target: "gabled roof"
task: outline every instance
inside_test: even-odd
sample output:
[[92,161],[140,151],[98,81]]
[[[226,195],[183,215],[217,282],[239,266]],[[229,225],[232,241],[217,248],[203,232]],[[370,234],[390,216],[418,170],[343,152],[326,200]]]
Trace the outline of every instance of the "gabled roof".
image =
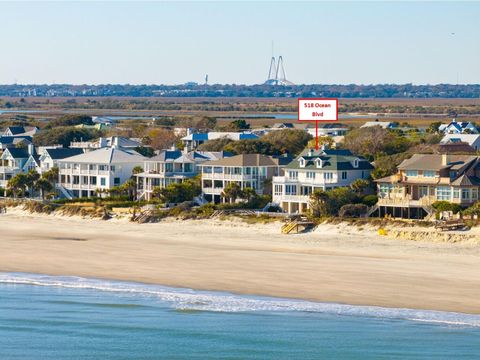
[[[302,170],[300,169],[321,170],[369,170],[374,168],[367,160],[362,157],[353,155],[349,150],[325,149],[323,150],[306,150],[285,167],[288,169],[295,169]],[[318,169],[315,162],[318,158],[322,160],[322,167]],[[301,167],[298,160],[302,158],[306,161],[305,166]],[[359,159],[358,167],[354,167],[353,164],[356,159]]]
[[23,142],[23,141],[32,143],[32,137],[30,136],[0,136],[0,144],[8,145],[9,144],[15,144]]
[[60,160],[60,162],[88,163],[99,164],[131,163],[143,163],[147,159],[136,152],[132,150],[121,149],[117,148],[102,148],[97,150],[92,151]]
[[45,149],[44,152],[47,153],[49,157],[53,160],[58,160],[77,155],[83,154],[83,150],[78,148],[53,148],[51,149]]
[[22,126],[10,126],[5,130],[5,134],[8,130],[12,135],[16,135],[21,134],[26,132],[26,129]]
[[25,159],[29,158],[30,154],[29,154],[27,149],[21,148],[17,148],[11,147],[13,148],[9,148],[5,149],[2,155],[2,158],[4,154],[9,153],[13,158],[18,159]]
[[441,143],[443,144],[451,142],[451,143],[456,142],[465,142],[469,144],[470,145],[472,145],[476,143],[480,144],[480,134],[445,134],[445,135],[440,142]]
[[479,178],[475,176],[471,176],[467,175],[463,174],[465,175],[462,175],[455,180],[453,181],[451,185],[456,186],[480,186],[480,180]]
[[226,166],[239,167],[250,166],[248,167],[257,166],[278,166],[282,165],[282,158],[276,158],[269,156],[258,154],[243,154],[230,157],[226,157],[222,159],[214,161],[209,161],[202,164],[202,166]]

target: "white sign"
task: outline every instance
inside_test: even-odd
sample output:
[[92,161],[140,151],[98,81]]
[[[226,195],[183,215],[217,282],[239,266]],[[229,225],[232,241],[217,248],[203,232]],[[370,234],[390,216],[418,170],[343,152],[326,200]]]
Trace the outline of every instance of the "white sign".
[[328,98],[318,98],[308,99],[298,99],[298,121],[338,121],[338,99]]

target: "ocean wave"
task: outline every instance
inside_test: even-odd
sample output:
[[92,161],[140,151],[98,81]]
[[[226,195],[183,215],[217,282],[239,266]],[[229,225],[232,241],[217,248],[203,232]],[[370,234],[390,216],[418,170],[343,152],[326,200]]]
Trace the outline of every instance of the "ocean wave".
[[473,315],[469,314],[428,310],[419,310],[399,308],[386,308],[374,306],[365,306],[305,301],[292,299],[238,295],[220,292],[201,291],[129,282],[113,281],[76,277],[54,276],[20,273],[0,273],[0,284],[28,285],[91,290],[124,294],[129,294],[152,297],[166,303],[173,308],[179,310],[191,310],[221,312],[309,312],[336,315],[397,319],[422,322],[452,326],[459,326],[480,327],[480,315]]

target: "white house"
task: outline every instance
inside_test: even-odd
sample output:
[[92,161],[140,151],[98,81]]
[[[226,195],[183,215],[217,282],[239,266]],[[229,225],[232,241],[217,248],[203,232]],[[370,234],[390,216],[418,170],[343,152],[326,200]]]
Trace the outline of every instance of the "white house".
[[223,191],[226,186],[233,182],[237,183],[241,189],[250,188],[254,189],[257,194],[271,194],[271,188],[270,180],[275,176],[282,175],[283,168],[291,159],[284,157],[277,158],[259,154],[243,154],[230,157],[226,157],[220,160],[206,162],[200,165],[202,169],[202,192],[205,199],[214,202],[220,202]]
[[349,186],[355,179],[365,179],[369,177],[373,167],[366,159],[353,155],[349,150],[336,150],[328,149],[316,150],[310,149],[305,151],[284,168],[284,176],[279,176],[273,177],[272,183],[273,187],[273,202],[277,204],[285,211],[289,213],[304,213],[309,207],[309,198],[310,194],[317,190],[329,190],[338,187],[342,187]]
[[137,179],[137,190],[138,198],[148,200],[152,199],[152,194],[154,187],[163,188],[173,183],[180,183],[187,179],[191,178],[197,175],[200,170],[199,165],[207,161],[218,160],[231,155],[225,152],[213,152],[193,151],[187,152],[186,150],[180,151],[174,147],[171,149],[162,151],[159,155],[145,160],[143,167],[143,172],[135,175]]
[[9,126],[11,127],[7,127],[4,131],[3,136],[21,137],[21,136],[25,137],[26,136],[32,137],[40,130],[36,127],[32,127],[16,126]]
[[138,139],[134,139],[126,137],[117,136],[107,137],[108,138],[101,137],[97,140],[91,141],[79,141],[71,142],[69,147],[72,148],[81,149],[86,152],[103,148],[115,147],[120,148],[133,150],[138,147],[142,146],[142,142]]
[[27,162],[30,156],[35,154],[35,150],[33,145],[29,145],[27,149],[23,148],[8,148],[4,150],[0,158],[1,162],[0,171],[0,188],[6,189],[9,180],[16,175],[20,173],[29,171],[31,169],[36,169],[35,165],[27,164]]
[[452,121],[448,124],[444,124],[440,125],[438,130],[443,133],[446,134],[478,134],[479,132],[475,125],[473,123],[469,122],[457,122],[456,119],[452,119]]
[[439,144],[459,143],[460,142],[469,144],[472,147],[476,150],[480,150],[480,134],[446,134],[442,139]]
[[375,126],[379,126],[385,129],[392,129],[398,127],[398,124],[394,122],[382,121],[369,121],[367,122],[360,127],[363,128],[371,127]]
[[70,198],[75,197],[90,197],[95,196],[98,190],[108,190],[115,186],[121,185],[132,177],[132,170],[137,166],[142,166],[146,158],[133,151],[114,147],[110,147],[91,151],[74,156],[58,160],[59,174],[59,189],[63,196]]
[[212,140],[218,139],[225,138],[236,141],[240,140],[257,139],[260,137],[252,132],[209,132],[207,133],[190,133],[185,136],[181,138],[181,140],[185,148],[189,151],[195,149],[200,145],[207,141]]

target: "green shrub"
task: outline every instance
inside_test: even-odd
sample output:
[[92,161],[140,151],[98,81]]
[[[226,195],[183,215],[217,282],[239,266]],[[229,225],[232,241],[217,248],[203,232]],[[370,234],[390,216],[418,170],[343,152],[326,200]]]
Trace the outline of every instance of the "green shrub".
[[378,201],[378,196],[374,195],[367,195],[363,197],[361,201],[362,203],[370,207],[375,205]]
[[339,216],[342,217],[346,217],[355,218],[360,217],[366,214],[368,210],[368,207],[364,204],[346,204],[341,207],[339,211]]
[[462,208],[459,204],[455,204],[447,201],[437,201],[432,204],[432,207],[438,212],[448,211],[452,211],[455,215],[456,214],[462,210]]

